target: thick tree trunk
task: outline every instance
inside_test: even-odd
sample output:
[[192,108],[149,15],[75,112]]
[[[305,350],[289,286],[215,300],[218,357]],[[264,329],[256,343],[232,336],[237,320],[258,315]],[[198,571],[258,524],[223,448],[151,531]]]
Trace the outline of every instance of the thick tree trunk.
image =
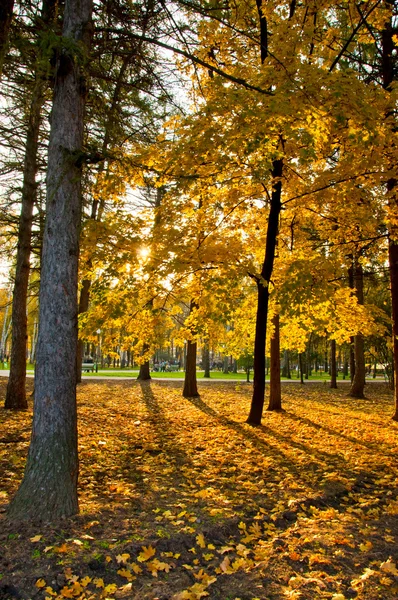
[[279,314],[275,314],[272,320],[274,328],[274,333],[270,343],[270,391],[269,402],[267,410],[272,411],[282,410],[281,387],[280,372],[281,374],[280,363],[280,337],[279,318]]
[[279,219],[281,208],[281,204],[283,160],[279,159],[273,162],[273,169],[272,171],[273,183],[270,212],[268,220],[266,247],[264,262],[262,268],[261,275],[257,280],[257,308],[254,351],[254,378],[253,393],[250,412],[246,422],[252,425],[260,425],[263,411],[265,396],[265,374],[266,360],[265,356],[269,292],[268,286],[269,286],[273,270],[279,223]]
[[331,340],[330,345],[330,351],[331,373],[331,378],[330,387],[334,389],[338,388],[337,387],[337,374],[336,353],[336,342],[335,340]]
[[149,361],[146,361],[146,362],[140,365],[140,368],[139,373],[137,377],[137,380],[143,381],[152,379],[151,378]]
[[210,354],[208,342],[206,342],[203,349],[203,358],[204,374],[204,378],[210,378]]
[[[64,17],[63,38],[67,43],[68,50],[61,51],[57,62],[51,124],[47,178],[47,217],[43,245],[40,297],[40,314],[35,385],[34,415],[31,442],[23,481],[9,508],[9,516],[16,520],[52,521],[78,512],[77,486],[78,466],[77,443],[76,387],[77,305],[77,284],[81,206],[81,175],[84,111],[86,90],[83,72],[80,63],[82,55],[87,55],[91,34],[92,0],[66,0]],[[79,43],[79,54],[75,58],[71,49]]]
[[14,0],[1,0],[0,5],[0,77],[3,71],[4,60],[7,52],[8,44],[9,32],[12,20],[14,3]]
[[12,340],[10,374],[8,382],[5,404],[5,408],[16,409],[27,409],[27,403],[25,387],[26,383],[27,322],[27,298],[30,270],[31,238],[34,205],[36,198],[37,153],[41,119],[41,111],[43,106],[45,86],[39,82],[35,87],[31,102],[25,150],[21,211],[19,225],[17,255],[12,308]]
[[[350,391],[349,396],[355,398],[364,398],[365,376],[364,340],[362,334],[358,334],[354,338],[355,368],[355,372]],[[354,266],[355,287],[358,303],[362,305],[364,304],[363,278],[363,271],[362,266],[356,259]]]
[[196,365],[197,343],[190,340],[188,340],[187,345],[186,363],[184,385],[183,392],[183,396],[187,398],[194,397],[199,397],[197,386]]
[[[137,380],[143,381],[150,380],[151,378],[150,371],[150,367],[149,360],[140,365],[139,373],[137,377]],[[149,351],[149,346],[145,343],[143,349],[143,354],[144,354]]]

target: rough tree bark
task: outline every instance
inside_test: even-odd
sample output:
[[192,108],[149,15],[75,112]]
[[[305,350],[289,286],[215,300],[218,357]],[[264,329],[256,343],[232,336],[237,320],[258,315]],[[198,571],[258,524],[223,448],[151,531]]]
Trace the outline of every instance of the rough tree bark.
[[274,314],[272,321],[274,328],[274,332],[270,342],[270,390],[269,403],[267,409],[269,411],[275,411],[282,410],[281,387],[281,381],[280,377],[281,373],[280,364],[280,337],[279,314]]
[[330,345],[330,351],[331,373],[331,378],[330,387],[334,389],[338,388],[337,387],[337,374],[336,353],[336,342],[335,340],[331,340]]
[[92,0],[66,0],[62,38],[66,41],[57,60],[51,123],[47,177],[47,215],[43,243],[40,300],[40,315],[35,386],[34,418],[30,447],[23,480],[9,508],[9,517],[14,520],[52,521],[78,512],[77,486],[78,466],[77,443],[76,387],[77,303],[77,284],[80,222],[81,216],[81,173],[84,156],[82,150],[86,88],[82,60],[88,53],[91,36]]
[[27,298],[30,270],[31,238],[34,206],[36,198],[37,152],[41,118],[41,112],[44,101],[44,85],[39,83],[35,87],[31,101],[25,149],[24,169],[20,219],[19,224],[17,253],[12,308],[12,339],[10,373],[6,393],[5,408],[12,409],[26,409],[28,405],[26,395],[26,360],[27,338]]
[[[357,334],[354,338],[355,370],[355,372],[350,391],[349,396],[358,399],[364,398],[365,376],[365,366],[364,343],[364,339],[362,334]],[[364,303],[363,269],[361,264],[355,258],[354,263],[354,276],[356,295],[359,304],[363,305]]]
[[247,422],[252,425],[260,425],[263,411],[265,396],[265,374],[266,360],[265,356],[269,292],[269,286],[272,274],[274,263],[281,208],[281,202],[282,184],[281,180],[283,169],[283,159],[276,159],[273,163],[272,173],[273,183],[270,206],[270,212],[268,220],[267,234],[265,256],[260,277],[256,277],[257,289],[257,307],[254,352],[254,367],[253,392],[251,406]]

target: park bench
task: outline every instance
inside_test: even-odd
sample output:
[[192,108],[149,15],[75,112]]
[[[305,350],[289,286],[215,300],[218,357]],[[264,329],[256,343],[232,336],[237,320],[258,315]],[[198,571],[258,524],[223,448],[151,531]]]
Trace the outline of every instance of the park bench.
[[176,372],[180,370],[180,369],[179,365],[170,365],[165,369],[170,372],[173,371],[175,371]]
[[83,362],[82,365],[82,372],[92,372],[96,371],[97,373],[97,367],[96,363],[92,362]]

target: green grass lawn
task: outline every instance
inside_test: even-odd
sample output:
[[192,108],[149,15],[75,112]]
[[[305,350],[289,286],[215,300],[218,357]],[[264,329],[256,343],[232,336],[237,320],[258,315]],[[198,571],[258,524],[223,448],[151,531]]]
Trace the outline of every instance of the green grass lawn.
[[[95,377],[104,377],[117,378],[126,377],[136,379],[138,374],[138,368],[133,369],[110,368],[106,369],[99,369],[99,373],[82,373],[84,379],[86,376]],[[221,371],[211,371],[210,379],[219,380],[237,380],[246,381],[246,373],[243,372],[226,374]],[[173,379],[180,379],[184,378],[184,370],[176,372],[155,372],[151,371],[151,377],[154,379],[162,378]],[[322,372],[313,373],[308,380],[318,380],[330,381],[330,374]],[[282,377],[282,381],[299,381],[300,379],[296,371],[292,371],[292,378],[289,380]],[[197,379],[204,379],[204,371],[197,370]],[[27,371],[30,375],[34,370],[33,364],[28,364]],[[343,381],[342,373],[338,373],[338,381]],[[379,381],[385,378],[380,374],[377,379]],[[250,376],[250,382],[253,378],[253,372],[251,369]],[[368,381],[372,379],[372,376],[367,376]],[[267,380],[269,380],[269,375],[266,376]],[[350,379],[348,377],[346,381]]]

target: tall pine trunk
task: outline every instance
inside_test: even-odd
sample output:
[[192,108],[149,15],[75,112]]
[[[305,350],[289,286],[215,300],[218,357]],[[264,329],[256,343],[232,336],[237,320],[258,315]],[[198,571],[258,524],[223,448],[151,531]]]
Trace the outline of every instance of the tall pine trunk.
[[278,159],[273,162],[272,176],[273,180],[273,187],[271,197],[270,213],[268,219],[267,234],[265,256],[260,277],[256,277],[257,289],[257,307],[254,352],[254,368],[253,391],[251,406],[247,422],[252,425],[260,425],[262,416],[265,398],[265,377],[266,359],[265,355],[269,296],[269,286],[272,274],[274,263],[281,208],[281,204],[283,159]]
[[[31,97],[26,138],[21,205],[21,212],[19,221],[17,253],[12,306],[12,339],[10,373],[6,393],[5,408],[18,409],[27,409],[26,386],[27,321],[27,299],[30,270],[31,242],[34,206],[37,194],[38,150],[42,110],[48,85],[42,76],[38,65],[35,74],[36,80]],[[48,27],[54,19],[55,0],[43,0],[41,13],[43,28]]]
[[44,101],[44,85],[39,83],[35,87],[31,102],[25,150],[21,211],[19,223],[17,255],[12,307],[12,339],[10,373],[6,395],[5,408],[18,409],[27,409],[27,403],[25,387],[26,383],[27,320],[27,298],[30,270],[31,238],[34,206],[36,198],[36,177],[38,168],[37,164],[38,144],[42,109]]
[[86,89],[83,68],[79,63],[88,52],[91,35],[92,0],[66,0],[63,31],[64,49],[60,51],[57,62],[51,124],[47,178],[47,215],[43,244],[40,298],[40,314],[35,383],[34,415],[31,442],[23,480],[9,508],[9,517],[16,520],[52,521],[78,512],[77,485],[78,469],[76,395],[77,295],[77,285],[81,204],[81,184],[83,132]]
[[270,391],[269,402],[267,410],[270,411],[282,410],[281,387],[281,381],[280,377],[281,373],[280,364],[280,337],[279,314],[275,314],[272,320],[274,328],[274,332],[270,342]]

